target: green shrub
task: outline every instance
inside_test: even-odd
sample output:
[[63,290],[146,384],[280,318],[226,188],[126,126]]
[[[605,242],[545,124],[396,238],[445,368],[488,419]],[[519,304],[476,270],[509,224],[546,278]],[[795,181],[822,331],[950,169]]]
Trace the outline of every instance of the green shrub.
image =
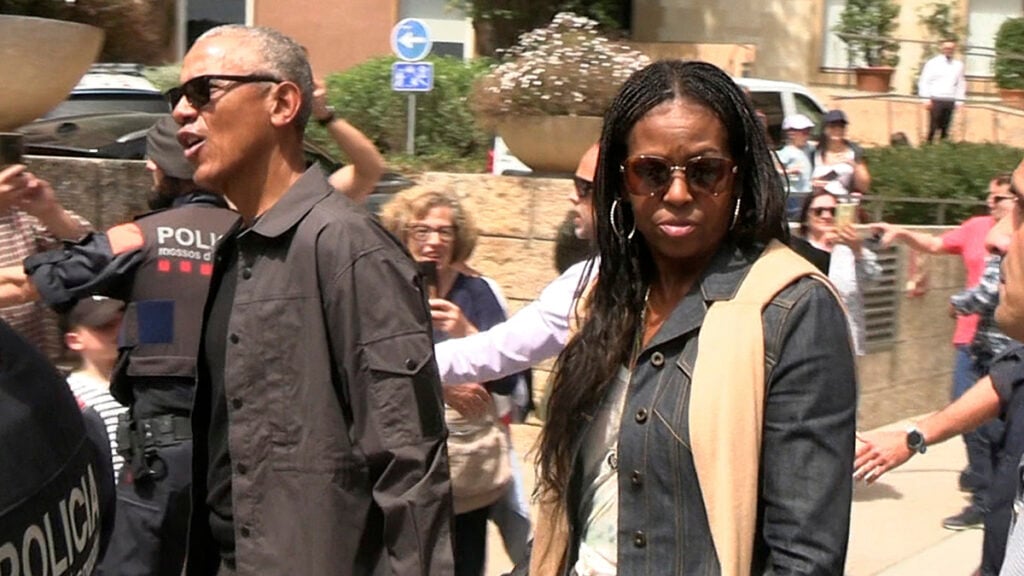
[[[488,62],[484,60],[468,62],[445,57],[429,58],[435,67],[433,91],[416,94],[416,124],[415,139],[416,159],[402,158],[406,148],[406,135],[408,95],[391,90],[391,66],[396,58],[384,57],[374,59],[344,72],[329,75],[326,79],[329,103],[336,108],[338,114],[365,133],[391,162],[394,157],[400,165],[417,165],[418,169],[441,170],[454,168],[484,170],[492,136],[476,127],[467,103],[467,98],[474,80],[488,71]],[[312,122],[306,135],[337,153],[335,144],[321,127]]]
[[[1011,172],[1021,159],[1023,150],[999,144],[955,143],[943,143],[915,148],[907,146],[866,149],[865,156],[872,179],[870,195],[885,198],[935,198],[974,201],[969,205],[945,205],[944,223],[956,224],[983,209],[989,181],[999,172]],[[885,202],[883,216],[885,220],[902,224],[937,224],[938,203],[909,203]],[[870,212],[873,203],[869,201],[866,205]]]
[[179,78],[181,69],[181,62],[177,63],[160,66],[146,67],[142,74],[160,91],[165,92],[171,88],[178,86],[180,82]]
[[995,43],[996,56],[994,64],[994,71],[996,83],[1000,88],[1011,89],[1024,89],[1024,18],[1011,18],[1004,21],[998,30]]

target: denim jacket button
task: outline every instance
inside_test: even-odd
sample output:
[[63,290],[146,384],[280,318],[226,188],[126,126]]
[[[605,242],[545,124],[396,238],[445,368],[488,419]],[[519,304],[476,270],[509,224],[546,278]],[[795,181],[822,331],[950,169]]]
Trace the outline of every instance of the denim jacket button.
[[250,529],[246,526],[242,526],[239,530],[240,535],[245,538],[248,538],[250,535]]
[[407,358],[404,363],[407,370],[411,370],[415,369],[417,364],[415,360],[411,358]]
[[648,413],[645,408],[641,408],[636,412],[635,417],[635,421],[640,424],[646,423],[648,417]]
[[634,533],[633,538],[633,543],[636,548],[644,548],[646,545],[646,536],[644,532],[639,530]]
[[612,470],[616,470],[618,465],[617,454],[614,450],[609,452],[607,458],[607,462],[609,466]]
[[660,352],[657,351],[652,354],[650,362],[655,367],[659,367],[663,366],[665,360],[664,355]]
[[642,486],[643,482],[643,478],[642,473],[638,470],[633,470],[631,476],[631,482],[633,486],[638,487]]
[[251,278],[252,277],[252,273],[251,268],[245,267],[242,271],[242,277],[247,280]]
[[230,334],[229,339],[232,344],[237,344],[240,340],[239,336],[235,333],[231,333],[233,334]]

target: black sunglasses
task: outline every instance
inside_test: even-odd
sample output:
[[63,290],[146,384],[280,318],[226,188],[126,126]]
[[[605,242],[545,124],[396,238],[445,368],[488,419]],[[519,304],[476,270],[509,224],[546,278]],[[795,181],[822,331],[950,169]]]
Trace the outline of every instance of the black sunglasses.
[[835,207],[815,207],[810,209],[810,212],[816,217],[821,217],[825,214],[828,214],[830,216],[835,217],[836,209]]
[[594,183],[581,177],[574,175],[573,180],[577,195],[580,200],[584,200],[593,194],[594,188]]
[[721,186],[728,176],[737,172],[737,167],[733,161],[727,158],[708,156],[697,156],[689,159],[680,166],[664,158],[651,155],[638,155],[627,159],[620,169],[623,174],[627,190],[632,194],[642,196],[663,196],[670,187],[675,171],[682,171],[687,187],[691,192],[716,196],[721,192]]
[[168,90],[164,95],[172,108],[176,106],[183,95],[194,109],[200,109],[211,101],[212,82],[218,80],[231,81],[241,84],[247,83],[270,82],[277,83],[283,81],[275,76],[264,74],[236,75],[222,75],[213,74],[197,76],[179,86]]

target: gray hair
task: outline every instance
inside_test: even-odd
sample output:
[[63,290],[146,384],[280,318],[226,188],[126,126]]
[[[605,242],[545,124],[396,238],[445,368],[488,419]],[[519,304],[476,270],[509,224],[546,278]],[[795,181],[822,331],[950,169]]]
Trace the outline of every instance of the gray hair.
[[295,83],[301,91],[301,104],[295,123],[300,132],[304,130],[311,114],[314,89],[312,71],[308,61],[306,49],[290,37],[272,28],[247,26],[238,24],[229,24],[213,28],[204,33],[198,38],[196,42],[221,36],[243,37],[253,42],[265,69],[260,71],[273,74],[284,80]]

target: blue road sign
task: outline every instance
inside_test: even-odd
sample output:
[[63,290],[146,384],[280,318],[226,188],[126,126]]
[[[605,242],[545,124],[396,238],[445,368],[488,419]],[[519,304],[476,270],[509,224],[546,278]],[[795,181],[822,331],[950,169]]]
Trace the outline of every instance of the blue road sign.
[[410,92],[429,92],[433,89],[434,71],[433,62],[393,62],[391,82],[393,91]]
[[410,61],[418,61],[429,55],[432,45],[428,28],[420,19],[407,18],[398,22],[392,29],[390,42],[394,54],[403,60]]

